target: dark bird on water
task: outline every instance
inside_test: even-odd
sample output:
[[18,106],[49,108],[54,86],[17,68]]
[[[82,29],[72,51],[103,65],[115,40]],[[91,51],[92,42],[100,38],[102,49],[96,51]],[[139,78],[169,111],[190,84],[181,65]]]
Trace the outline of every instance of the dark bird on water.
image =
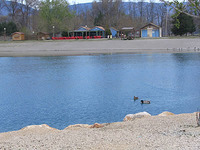
[[148,100],[141,100],[141,104],[150,104],[150,101]]
[[134,100],[138,100],[138,97],[134,96]]

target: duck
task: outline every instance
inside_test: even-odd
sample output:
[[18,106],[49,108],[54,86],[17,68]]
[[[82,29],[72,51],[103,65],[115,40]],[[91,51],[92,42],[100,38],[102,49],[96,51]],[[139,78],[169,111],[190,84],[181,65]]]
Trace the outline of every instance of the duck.
[[148,100],[141,100],[141,104],[150,104],[150,101]]
[[138,97],[134,96],[134,100],[138,100]]

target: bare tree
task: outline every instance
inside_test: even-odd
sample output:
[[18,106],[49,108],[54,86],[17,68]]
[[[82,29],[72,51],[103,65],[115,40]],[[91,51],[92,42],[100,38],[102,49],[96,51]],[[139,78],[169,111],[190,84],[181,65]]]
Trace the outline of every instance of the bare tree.
[[19,6],[18,0],[12,0],[9,2],[5,1],[7,0],[2,0],[3,7],[2,5],[2,7],[6,8],[9,13],[9,16],[11,16],[12,21],[16,22],[17,21],[16,18],[17,13]]
[[39,3],[39,1],[37,0],[20,0],[19,10],[20,16],[19,20],[20,19],[21,26],[24,27],[31,29],[31,27],[32,19],[31,21],[32,15],[36,15],[36,13],[35,13],[38,7]]
[[143,18],[144,17],[146,12],[145,11],[144,0],[140,0],[138,3],[138,8],[140,17]]
[[137,16],[136,11],[137,13],[136,7],[136,3],[134,2],[132,2],[132,14],[133,18],[136,18]]
[[0,3],[0,14],[1,16],[2,12],[3,7],[1,1]]
[[155,19],[154,23],[155,23],[160,26],[161,26],[163,30],[162,29],[163,35],[166,35],[167,36],[170,30],[170,29],[169,25],[170,26],[169,22],[170,24],[169,18],[170,20],[170,17],[167,12],[168,12],[168,8],[167,5],[163,4],[164,3],[159,3],[158,5],[157,3],[155,10],[156,8],[155,14],[155,18],[153,19]]
[[33,20],[32,22],[33,15],[34,15],[38,14],[36,12],[38,8],[39,2],[39,0],[12,0],[8,2],[9,1],[3,0],[2,1],[3,7],[9,12],[8,16],[12,17],[9,19],[11,20],[17,24],[18,28],[19,28],[25,27],[30,29],[32,28]]
[[138,18],[139,16],[139,19],[138,20],[140,25],[142,26],[147,23],[147,12],[144,0],[140,0],[138,3],[137,7],[139,14]]
[[122,15],[124,12],[122,2],[122,0],[100,0],[100,2],[93,2],[92,12],[94,19],[94,24],[98,24],[104,26],[117,26],[117,24],[120,20]]
[[147,12],[147,18],[148,22],[152,22],[153,24],[155,15],[155,11],[154,7],[155,9],[155,4],[153,0],[150,0],[150,3],[148,3],[148,6],[146,10]]

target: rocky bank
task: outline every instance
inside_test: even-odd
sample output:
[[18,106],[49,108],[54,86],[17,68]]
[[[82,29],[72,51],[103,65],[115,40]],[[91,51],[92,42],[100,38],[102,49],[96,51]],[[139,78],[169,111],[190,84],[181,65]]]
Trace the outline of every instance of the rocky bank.
[[49,149],[96,149],[130,149],[134,150],[145,149],[167,149],[171,150],[184,149],[200,150],[200,127],[197,127],[196,117],[196,113],[188,114],[183,114],[175,115],[169,112],[164,112],[157,116],[152,116],[145,112],[129,115],[125,117],[123,122],[109,123],[102,124],[86,125],[81,124],[77,125],[72,125],[67,127],[63,130],[52,128],[47,125],[35,125],[26,127],[18,131],[14,131],[5,133],[0,133],[0,149],[18,149],[40,149],[44,150]]

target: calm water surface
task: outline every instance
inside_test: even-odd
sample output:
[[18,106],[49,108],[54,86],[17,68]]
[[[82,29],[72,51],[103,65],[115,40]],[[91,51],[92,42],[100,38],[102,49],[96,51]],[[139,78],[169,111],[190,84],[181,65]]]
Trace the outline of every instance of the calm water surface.
[[[125,115],[139,112],[146,111],[153,115],[156,115],[166,110],[175,113],[191,113],[200,108],[200,54],[134,54],[112,55],[88,56],[49,57],[20,57],[14,58],[10,57],[0,58],[0,132],[4,132],[8,131],[17,130],[29,125],[42,124],[46,124],[59,129],[63,129],[69,125],[74,124],[92,124],[96,122],[101,123],[122,121]],[[134,102],[132,96],[137,96],[141,99],[146,99],[151,100],[151,105],[141,105],[139,100]]]

